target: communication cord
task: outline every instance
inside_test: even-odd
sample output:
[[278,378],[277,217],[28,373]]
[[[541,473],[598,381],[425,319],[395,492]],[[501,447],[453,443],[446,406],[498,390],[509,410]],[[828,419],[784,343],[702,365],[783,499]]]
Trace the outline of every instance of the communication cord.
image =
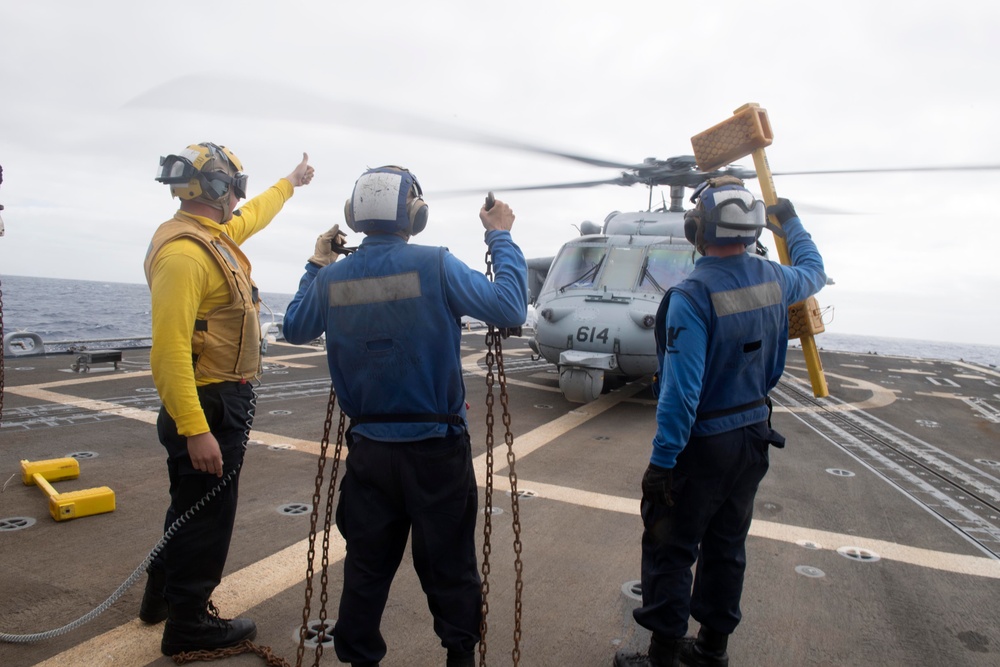
[[[83,616],[61,627],[42,632],[30,634],[13,634],[0,632],[0,643],[27,644],[54,638],[67,633],[88,623],[112,606],[130,588],[139,580],[150,564],[179,529],[192,515],[203,507],[225,487],[239,472],[242,466],[242,461],[201,499],[189,508],[171,524],[147,556],[125,581],[101,604]],[[243,444],[244,457],[248,446],[249,437],[256,408],[257,394],[256,390],[259,385],[259,378],[255,378],[251,386],[253,395],[250,404]]]

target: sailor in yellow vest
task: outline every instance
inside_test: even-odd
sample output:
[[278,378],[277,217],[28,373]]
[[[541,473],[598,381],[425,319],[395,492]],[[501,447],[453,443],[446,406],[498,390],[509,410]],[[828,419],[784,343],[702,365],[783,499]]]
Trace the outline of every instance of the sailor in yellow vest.
[[250,276],[251,264],[238,246],[268,225],[299,186],[308,184],[314,175],[307,156],[283,179],[236,210],[238,201],[246,197],[247,177],[238,158],[228,148],[208,142],[189,146],[182,153],[161,158],[157,181],[170,185],[172,195],[181,199],[179,211],[156,230],[145,259],[145,275],[151,291],[153,343],[150,358],[153,378],[163,404],[157,422],[158,437],[166,449],[171,501],[166,514],[165,531],[191,508],[198,506],[174,531],[164,548],[151,564],[139,615],[146,624],[166,620],[161,648],[165,655],[233,646],[256,636],[256,626],[250,619],[221,619],[208,598],[220,581],[231,540],[237,504],[239,473],[253,416],[253,382],[261,371],[258,291]]

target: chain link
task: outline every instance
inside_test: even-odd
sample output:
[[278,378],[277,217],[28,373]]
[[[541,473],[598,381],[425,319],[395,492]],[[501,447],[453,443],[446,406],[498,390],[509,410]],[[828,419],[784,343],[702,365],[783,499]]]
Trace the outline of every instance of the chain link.
[[[486,483],[484,507],[484,532],[482,572],[482,602],[481,639],[479,645],[480,667],[486,665],[489,602],[488,604],[492,526],[494,449],[494,385],[498,383],[510,481],[515,561],[514,645],[511,654],[514,667],[519,665],[520,657],[523,581],[522,547],[515,457],[501,339],[512,335],[521,336],[521,328],[505,329],[489,325],[486,337],[486,386]],[[313,591],[316,531],[336,395],[331,387],[314,488],[308,543],[305,597],[295,667],[302,666]],[[326,634],[326,609],[328,598],[329,539],[339,464],[345,432],[345,416],[341,411],[330,480],[327,491],[324,521],[323,553],[321,559],[320,624],[314,667],[318,667]],[[286,661],[274,655],[271,649],[246,641],[236,646],[219,650],[182,653],[172,657],[176,664],[198,661],[210,661],[249,652],[253,652],[265,660],[268,667],[291,667]],[[487,278],[493,279],[491,257],[488,250],[486,254]]]
[[501,403],[503,413],[502,417],[505,430],[505,442],[507,446],[507,459],[511,494],[512,516],[512,525],[514,537],[513,548],[515,555],[515,604],[514,641],[512,652],[512,663],[515,667],[519,664],[520,653],[523,577],[521,530],[519,515],[519,498],[511,424],[501,342],[500,338],[495,338],[497,363]]
[[[310,519],[305,586],[305,596],[295,666],[301,667],[303,663],[313,592],[315,545],[319,511],[331,432],[336,398],[335,390],[331,384],[330,393],[317,467]],[[335,449],[327,491],[324,518],[321,564],[320,617],[320,627],[316,642],[314,667],[318,667],[326,638],[327,618],[329,552],[331,527],[333,522],[333,509],[340,461],[345,434],[345,415],[340,412]],[[248,640],[235,646],[221,649],[186,652],[173,656],[174,662],[178,665],[196,661],[210,661],[250,652],[254,653],[264,659],[268,667],[291,667],[287,661],[275,655],[270,647],[256,645]]]
[[[310,619],[313,588],[316,532],[331,429],[336,398],[335,390],[332,384],[330,392],[315,480],[308,542],[305,595],[296,659],[296,667],[301,667],[304,657],[306,636]],[[332,520],[332,510],[345,430],[345,416],[341,411],[339,420],[337,436],[324,516],[323,554],[321,558],[320,627],[316,649],[314,665],[318,665],[323,652],[323,646],[326,635],[326,610],[328,595],[329,539]]]
[[[493,451],[494,443],[493,430],[494,422],[493,409],[494,405],[493,386],[494,382],[493,371],[494,357],[493,350],[494,328],[490,325],[486,337],[486,364],[487,368],[486,383],[487,387],[486,402],[486,478],[484,508],[484,528],[483,559],[481,567],[482,577],[482,614],[480,628],[480,641],[479,645],[480,667],[485,667],[486,661],[489,602],[488,602],[491,546],[493,494],[493,470],[494,462]],[[487,254],[487,276],[491,275],[489,269],[489,254]]]
[[246,640],[232,647],[212,650],[202,650],[180,653],[172,656],[172,660],[179,665],[197,661],[208,662],[246,653],[253,653],[264,659],[267,667],[291,667],[285,660],[275,655],[270,647],[257,645],[248,640]]
[[[482,568],[483,575],[481,636],[480,647],[480,667],[485,667],[488,602],[487,597],[489,589],[488,578],[490,568],[489,564],[492,506],[493,480],[494,372],[492,368],[496,365],[502,413],[502,419],[505,429],[504,439],[507,446],[507,460],[511,493],[512,524],[514,536],[515,570],[515,612],[512,657],[512,663],[515,667],[519,664],[520,656],[523,579],[522,549],[517,482],[507,387],[503,361],[502,339],[512,335],[521,336],[521,328],[496,328],[490,324],[486,336],[486,378],[487,390],[486,403],[487,407],[486,424],[487,469],[483,551],[484,557]],[[491,253],[487,250],[485,259],[487,278],[493,280]]]

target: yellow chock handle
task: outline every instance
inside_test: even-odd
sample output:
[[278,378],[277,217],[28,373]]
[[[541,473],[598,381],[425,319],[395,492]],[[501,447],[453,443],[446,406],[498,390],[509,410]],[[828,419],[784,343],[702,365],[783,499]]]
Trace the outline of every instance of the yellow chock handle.
[[[772,143],[773,135],[765,110],[754,103],[748,103],[735,110],[732,117],[691,138],[696,161],[701,171],[713,171],[747,155],[752,155],[765,205],[772,206],[779,202],[764,148]],[[818,351],[812,334],[804,332],[799,335],[814,395],[818,397],[827,397],[829,392]],[[774,238],[779,259],[782,264],[790,265],[790,257],[785,239],[775,234]],[[774,216],[770,216],[770,222],[780,229],[780,225]],[[814,324],[814,331],[822,331],[822,323]],[[810,302],[815,303],[815,299],[810,296]]]
[[22,472],[22,480],[25,485],[35,485],[42,489],[48,499],[50,514],[55,521],[60,521],[114,511],[116,507],[115,495],[112,489],[106,486],[61,493],[57,492],[50,482],[79,478],[79,462],[72,458],[63,458],[32,462],[27,460],[21,460]]
[[22,479],[23,485],[33,485],[36,481],[34,477],[37,473],[48,482],[53,482],[79,478],[80,468],[78,460],[70,457],[37,461],[21,460]]

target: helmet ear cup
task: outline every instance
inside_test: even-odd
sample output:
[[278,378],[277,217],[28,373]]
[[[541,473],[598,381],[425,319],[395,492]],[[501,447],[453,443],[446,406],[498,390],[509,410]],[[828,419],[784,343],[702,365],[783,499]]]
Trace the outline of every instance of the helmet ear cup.
[[697,233],[700,220],[700,214],[697,209],[692,209],[685,212],[684,219],[684,230],[685,238],[693,245],[697,246]]
[[429,214],[429,210],[428,206],[421,197],[417,196],[407,203],[407,212],[410,223],[410,234],[413,235],[417,234],[425,229]]
[[360,231],[355,227],[355,224],[352,212],[352,199],[350,198],[345,201],[344,210],[344,214],[345,220],[348,226],[352,231],[356,232]]

